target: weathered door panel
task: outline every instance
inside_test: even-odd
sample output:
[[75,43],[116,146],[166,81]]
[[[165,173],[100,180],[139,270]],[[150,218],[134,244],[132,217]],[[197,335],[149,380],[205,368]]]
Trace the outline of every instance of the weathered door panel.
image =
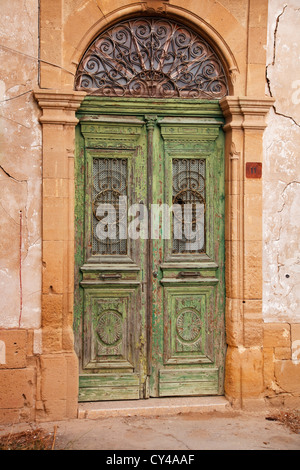
[[[145,364],[146,350],[145,330],[146,312],[146,295],[144,287],[144,271],[146,252],[146,240],[132,240],[127,237],[128,215],[127,208],[138,201],[147,200],[146,181],[147,174],[143,169],[147,162],[145,128],[144,121],[132,118],[114,118],[108,115],[97,119],[87,115],[81,122],[81,143],[84,149],[77,163],[78,184],[76,198],[76,208],[79,214],[78,221],[82,224],[77,227],[77,243],[80,239],[85,248],[78,247],[77,258],[77,279],[79,283],[77,298],[80,302],[81,313],[76,309],[76,345],[80,361],[79,397],[80,401],[135,399],[143,397],[147,373]],[[101,205],[115,208],[116,222],[103,224],[104,217],[110,217],[109,212],[101,212]],[[103,239],[103,230],[108,228],[113,230],[108,238]]]
[[79,401],[99,401],[122,400],[132,400],[141,398],[140,395],[140,380],[138,375],[128,374],[110,374],[104,375],[82,375],[80,378]]
[[[76,348],[80,361],[80,401],[133,399],[164,396],[205,395],[223,394],[225,344],[224,333],[224,143],[220,114],[214,102],[195,110],[195,101],[188,103],[165,101],[164,106],[155,102],[137,100],[136,105],[140,113],[130,108],[126,117],[124,101],[117,102],[107,101],[101,108],[102,98],[88,99],[87,104],[93,112],[89,113],[83,109],[77,130],[76,189],[75,197],[76,243],[75,298],[74,321]],[[197,217],[201,221],[197,246],[185,238],[178,241],[174,235],[175,216],[171,213],[163,222],[161,215],[164,206],[191,204],[191,217],[193,221],[195,202],[202,204],[203,210]],[[114,239],[105,244],[95,236],[99,222],[97,208],[103,201],[116,205],[118,228]],[[148,210],[148,238],[121,238],[124,221],[129,222],[133,214],[127,209],[133,204],[141,204]],[[127,207],[117,206],[118,197],[127,197]],[[182,117],[175,117],[178,108]],[[157,212],[161,218],[157,224]]]
[[[160,175],[153,180],[155,203],[170,207],[174,204],[179,204],[182,209],[189,203],[192,213],[197,202],[201,210],[198,215],[190,214],[191,220],[199,218],[197,243],[183,236],[179,242],[175,236],[175,218],[179,216],[173,213],[168,220],[170,237],[161,235],[168,228],[161,225],[159,239],[153,241],[153,266],[152,287],[153,304],[152,313],[152,346],[150,392],[151,396],[223,394],[224,350],[224,167],[223,148],[224,144],[220,121],[212,120],[168,117],[159,121],[158,125],[162,136],[159,154],[153,157],[153,175]],[[184,215],[181,220],[184,235]]]
[[219,370],[211,368],[212,369],[194,369],[188,368],[190,369],[172,370],[160,370],[159,375],[159,396],[163,397],[170,396],[184,396],[219,395]]

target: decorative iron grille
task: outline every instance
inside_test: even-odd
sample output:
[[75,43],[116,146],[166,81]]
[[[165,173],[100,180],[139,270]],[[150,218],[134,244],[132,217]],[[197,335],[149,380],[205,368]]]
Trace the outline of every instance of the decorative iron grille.
[[78,68],[75,83],[76,90],[82,90],[95,95],[117,97],[191,98],[212,99],[220,99],[228,94],[227,79],[221,61],[208,43],[190,29],[171,20],[155,18],[139,18],[120,23],[104,32],[94,41],[85,54]]
[[[128,178],[127,177],[127,160],[118,158],[93,158],[93,192],[92,196],[93,202],[93,222],[92,255],[122,255],[127,254],[127,239],[120,237],[120,232],[122,227],[126,227],[127,219],[127,211],[122,210],[122,205],[120,205],[120,198],[127,195]],[[103,210],[100,215],[97,211],[100,205],[105,209],[106,205],[114,208],[114,213]],[[98,237],[99,231],[96,226],[100,226],[102,236]]]
[[[173,254],[188,253],[200,253],[205,251],[205,210],[206,206],[205,195],[205,160],[201,159],[187,159],[177,158],[172,161],[173,171],[173,206],[176,205],[181,209],[179,212],[174,211],[173,225]],[[175,237],[179,235],[179,239]]]

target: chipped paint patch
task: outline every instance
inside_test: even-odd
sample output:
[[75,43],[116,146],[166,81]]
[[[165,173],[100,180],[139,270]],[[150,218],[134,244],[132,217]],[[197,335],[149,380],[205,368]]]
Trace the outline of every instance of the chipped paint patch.
[[4,341],[0,341],[0,363],[1,365],[5,365],[6,363],[6,346]]
[[294,365],[296,365],[300,364],[300,340],[297,340],[292,343],[292,361]]
[[5,82],[2,80],[0,80],[0,102],[5,100],[5,96],[6,88]]
[[43,351],[42,344],[42,329],[36,329],[38,330],[34,330],[33,349],[33,353],[36,355],[41,355]]

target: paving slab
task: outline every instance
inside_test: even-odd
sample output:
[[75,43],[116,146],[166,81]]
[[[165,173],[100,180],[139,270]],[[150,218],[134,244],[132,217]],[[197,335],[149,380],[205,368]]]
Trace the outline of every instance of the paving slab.
[[[134,456],[139,451],[169,451],[238,450],[300,450],[300,434],[295,434],[278,422],[265,420],[268,414],[264,413],[256,414],[229,410],[220,412],[189,412],[172,416],[126,416],[104,417],[97,419],[79,419],[37,425],[52,433],[56,427],[55,450],[94,450],[117,451],[132,451]],[[20,425],[12,427],[6,426],[0,426],[0,434],[20,430]],[[26,430],[26,425],[21,426]]]
[[214,396],[212,397],[192,397],[158,398],[151,398],[147,400],[138,400],[80,403],[78,413],[78,419],[98,419],[100,418],[121,416],[125,417],[134,416],[160,416],[160,417],[180,414],[194,412],[198,413],[218,411],[222,412],[230,409],[230,404],[224,396]]

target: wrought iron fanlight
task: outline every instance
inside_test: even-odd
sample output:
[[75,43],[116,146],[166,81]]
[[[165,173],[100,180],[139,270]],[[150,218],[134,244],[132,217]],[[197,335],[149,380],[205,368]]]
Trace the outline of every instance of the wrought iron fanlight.
[[187,27],[168,19],[150,18],[138,18],[120,23],[112,27],[97,37],[85,54],[78,67],[75,83],[76,90],[82,90],[94,95],[116,97],[190,98],[215,99],[220,99],[228,94],[227,79],[221,61],[207,42]]

